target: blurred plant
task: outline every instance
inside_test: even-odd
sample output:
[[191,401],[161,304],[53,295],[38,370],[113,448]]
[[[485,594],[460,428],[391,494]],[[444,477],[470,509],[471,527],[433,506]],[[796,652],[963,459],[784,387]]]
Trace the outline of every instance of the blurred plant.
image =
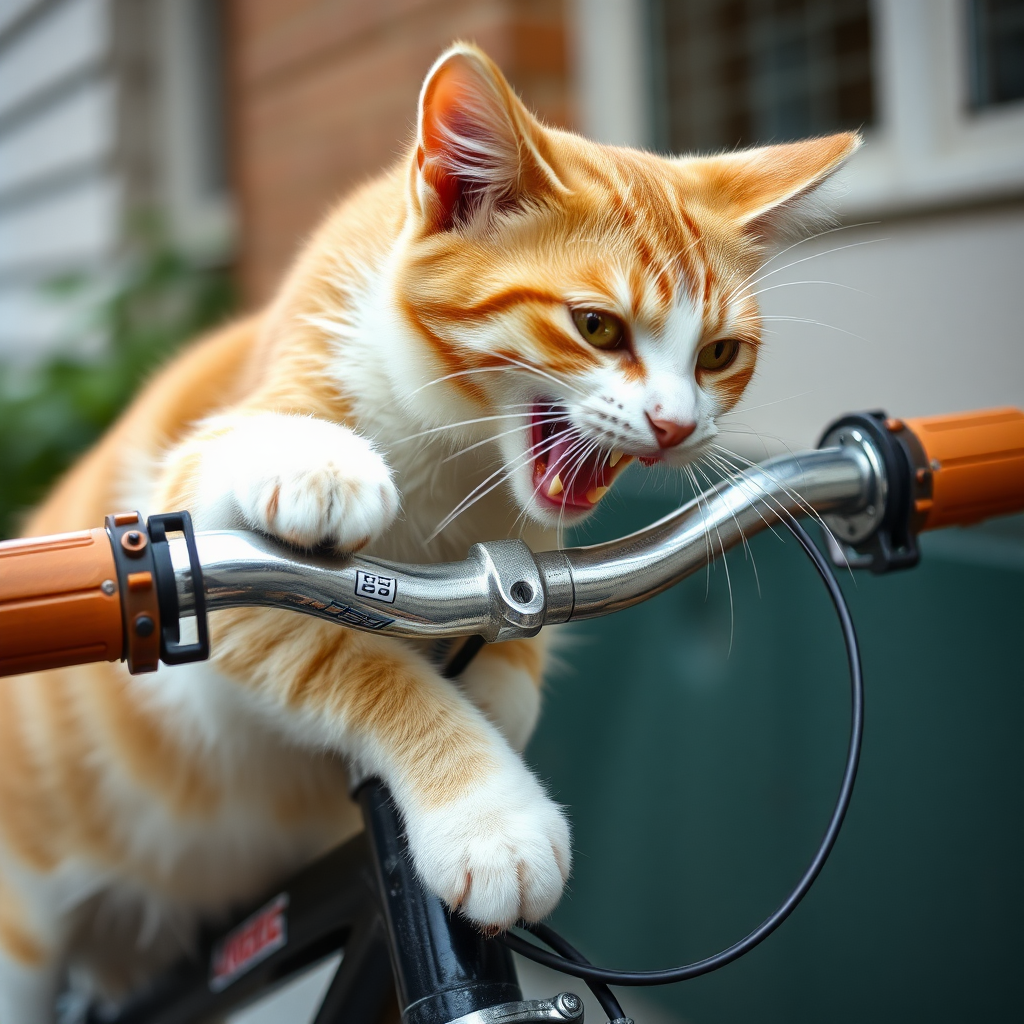
[[100,297],[88,303],[77,337],[101,337],[101,350],[92,358],[74,354],[68,348],[28,367],[0,363],[0,539],[18,531],[18,517],[40,500],[53,480],[115,419],[142,382],[186,340],[226,317],[234,306],[234,293],[226,270],[197,265],[174,248],[156,222],[148,220],[137,225],[131,251],[118,271],[114,285],[105,287],[85,275],[68,276],[50,283],[46,289],[53,301],[80,300],[93,288]]

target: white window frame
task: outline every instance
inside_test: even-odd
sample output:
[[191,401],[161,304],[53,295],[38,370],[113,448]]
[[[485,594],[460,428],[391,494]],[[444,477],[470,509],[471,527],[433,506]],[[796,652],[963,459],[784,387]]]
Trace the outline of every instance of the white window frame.
[[198,48],[192,3],[184,3],[179,0],[157,0],[157,57],[161,83],[159,92],[160,120],[157,150],[161,164],[162,184],[172,238],[185,252],[202,261],[220,262],[232,254],[237,234],[236,209],[229,189],[214,193],[203,187],[202,174],[204,135],[197,120],[199,106],[206,100],[198,92],[200,77],[195,70]]
[[[846,176],[850,190],[843,204],[844,216],[857,218],[1024,196],[1024,101],[1004,104],[978,111],[969,109],[967,0],[873,0],[877,123],[866,132],[867,144],[851,163]],[[573,7],[577,103],[582,131],[601,142],[646,146],[653,145],[649,72],[651,60],[646,0],[575,0]]]

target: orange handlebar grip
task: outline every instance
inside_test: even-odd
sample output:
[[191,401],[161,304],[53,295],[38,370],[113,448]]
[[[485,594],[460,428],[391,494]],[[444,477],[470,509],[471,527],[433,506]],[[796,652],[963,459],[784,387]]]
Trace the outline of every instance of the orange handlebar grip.
[[931,476],[931,497],[917,499],[914,506],[923,530],[956,525],[969,525],[989,517],[1024,511],[1024,412],[1013,407],[932,417],[905,420],[905,425],[917,438],[924,452],[927,468],[918,467],[919,483],[923,473]]
[[113,661],[121,658],[123,647],[123,624],[117,574],[109,537],[104,528],[47,537],[0,542],[0,677],[101,660]]

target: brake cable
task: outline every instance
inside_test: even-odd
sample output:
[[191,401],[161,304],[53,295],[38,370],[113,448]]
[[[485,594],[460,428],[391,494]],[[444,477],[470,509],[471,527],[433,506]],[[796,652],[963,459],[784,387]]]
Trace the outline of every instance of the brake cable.
[[782,506],[777,511],[783,523],[794,536],[813,563],[828,592],[840,622],[848,661],[851,691],[851,719],[849,745],[839,795],[826,830],[814,857],[795,887],[773,913],[744,938],[715,955],[683,966],[654,971],[628,971],[605,969],[591,964],[548,925],[521,923],[517,926],[530,932],[557,952],[551,953],[515,934],[507,933],[500,937],[510,949],[544,966],[585,981],[613,1021],[624,1016],[607,985],[652,986],[680,982],[708,974],[740,958],[761,943],[787,919],[806,894],[822,869],[834,845],[848,809],[857,773],[863,734],[864,697],[860,650],[851,614],[832,568],[800,523]]

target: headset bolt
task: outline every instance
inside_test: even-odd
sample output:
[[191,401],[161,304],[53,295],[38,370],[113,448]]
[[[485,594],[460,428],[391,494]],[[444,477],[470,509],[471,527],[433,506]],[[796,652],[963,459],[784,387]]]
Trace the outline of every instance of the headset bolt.
[[579,1016],[583,1010],[583,1004],[580,997],[570,992],[558,993],[554,1000],[555,1007],[563,1016],[573,1018]]
[[528,604],[531,600],[533,596],[533,589],[527,581],[523,580],[513,583],[510,589],[510,595],[513,600],[520,604]]

